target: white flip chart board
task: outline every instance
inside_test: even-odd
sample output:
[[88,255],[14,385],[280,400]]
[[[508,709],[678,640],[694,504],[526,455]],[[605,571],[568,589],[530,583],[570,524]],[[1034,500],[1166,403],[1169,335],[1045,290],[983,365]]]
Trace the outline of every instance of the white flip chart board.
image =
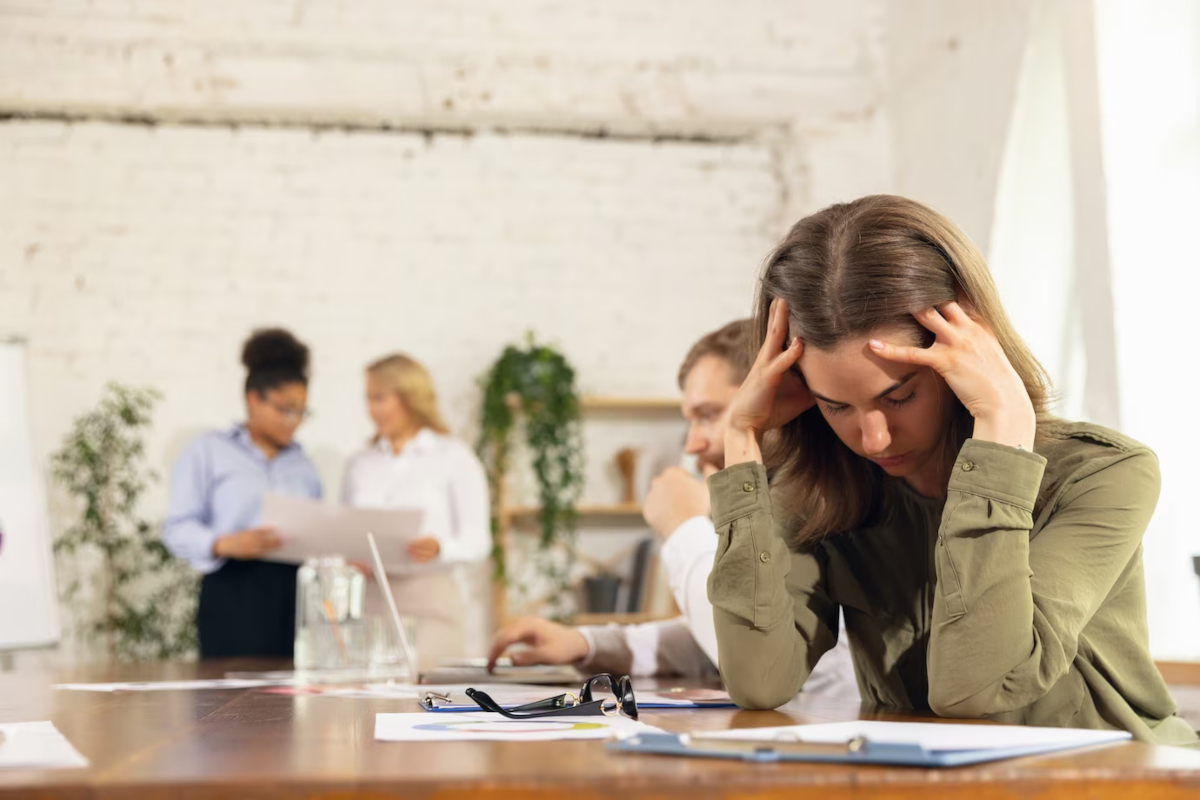
[[58,641],[60,633],[53,557],[42,476],[34,455],[27,380],[26,347],[22,340],[0,336],[0,651],[52,645]]

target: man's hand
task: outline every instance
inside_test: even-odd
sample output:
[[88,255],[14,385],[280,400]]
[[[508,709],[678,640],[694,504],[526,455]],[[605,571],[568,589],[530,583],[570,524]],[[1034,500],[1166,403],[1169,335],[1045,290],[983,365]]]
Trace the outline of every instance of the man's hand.
[[586,638],[574,628],[535,617],[525,617],[514,621],[501,628],[494,637],[488,656],[488,672],[494,668],[497,660],[513,644],[527,644],[528,649],[511,653],[512,663],[516,666],[544,664],[559,665],[576,663],[587,656],[589,648]]
[[643,503],[643,514],[647,523],[664,541],[687,520],[699,516],[709,516],[711,512],[709,492],[704,482],[695,478],[681,467],[670,467],[654,479]]

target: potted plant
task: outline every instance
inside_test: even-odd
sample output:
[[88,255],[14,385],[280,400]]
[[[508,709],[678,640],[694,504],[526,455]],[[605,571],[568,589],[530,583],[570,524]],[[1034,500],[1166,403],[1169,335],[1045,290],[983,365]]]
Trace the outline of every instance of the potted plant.
[[594,613],[610,614],[617,611],[617,602],[622,579],[609,569],[600,569],[595,574],[584,577],[582,586],[585,612]]
[[159,396],[156,391],[109,384],[97,408],[76,418],[60,449],[52,455],[52,474],[77,504],[80,518],[55,538],[54,547],[61,571],[73,573],[62,589],[64,603],[77,602],[86,578],[97,602],[73,604],[76,610],[85,612],[76,627],[87,644],[99,640],[110,658],[129,660],[177,658],[193,654],[197,642],[194,623],[197,579],[188,567],[171,556],[159,538],[157,527],[140,517],[138,503],[147,485],[157,477],[145,468],[143,433],[150,423],[152,409]]
[[[497,580],[504,586],[508,583],[505,543],[499,527],[498,505],[501,501],[503,479],[510,466],[510,442],[519,416],[537,487],[539,544],[541,570],[556,588],[555,602],[565,602],[569,570],[573,564],[576,527],[576,504],[584,482],[584,458],[574,370],[562,353],[550,346],[537,343],[531,332],[522,347],[509,345],[481,379],[483,395],[480,431],[477,450],[488,475],[492,506],[493,554]],[[552,559],[548,553],[557,546],[566,551],[565,559]]]

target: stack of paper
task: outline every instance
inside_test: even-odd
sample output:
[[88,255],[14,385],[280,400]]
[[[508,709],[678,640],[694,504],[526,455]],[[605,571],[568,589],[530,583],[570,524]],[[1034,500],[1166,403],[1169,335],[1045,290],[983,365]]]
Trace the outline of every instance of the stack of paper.
[[0,724],[0,768],[23,769],[80,768],[88,766],[88,762],[55,727],[51,721]]

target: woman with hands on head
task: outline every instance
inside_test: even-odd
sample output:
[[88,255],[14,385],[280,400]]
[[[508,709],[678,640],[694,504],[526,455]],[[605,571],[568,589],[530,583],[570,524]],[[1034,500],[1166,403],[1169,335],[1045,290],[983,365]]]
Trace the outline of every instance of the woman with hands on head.
[[1006,316],[986,263],[974,245],[948,220],[919,203],[894,196],[871,196],[825,209],[798,222],[764,265],[757,304],[758,357],[729,409],[724,470],[708,480],[719,545],[710,584],[722,674],[733,698],[744,707],[772,708],[792,699],[821,655],[836,642],[838,609],[842,609],[864,703],[881,709],[928,710],[945,717],[983,717],[1015,724],[1125,729],[1141,740],[1175,744],[1196,742],[1196,733],[1182,721],[1148,650],[1141,540],[1160,491],[1157,459],[1147,447],[1099,425],[1058,420],[1048,413],[1049,379]]

